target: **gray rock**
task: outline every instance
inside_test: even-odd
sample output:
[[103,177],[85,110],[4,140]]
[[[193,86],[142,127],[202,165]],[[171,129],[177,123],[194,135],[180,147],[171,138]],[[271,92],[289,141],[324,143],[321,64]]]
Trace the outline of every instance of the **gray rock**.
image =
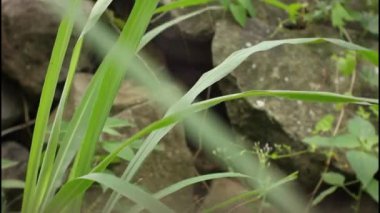
[[[337,77],[335,65],[331,58],[332,54],[342,50],[336,46],[325,44],[316,45],[289,45],[278,47],[272,50],[257,53],[248,59],[226,78],[218,83],[223,94],[227,94],[255,89],[262,90],[270,89],[291,90],[330,91],[332,92],[343,93],[348,89],[350,79],[342,76]],[[302,150],[306,148],[302,141],[306,136],[310,136],[310,132],[318,120],[329,112],[337,116],[338,113],[332,104],[308,103],[297,101],[289,101],[276,98],[250,98],[226,103],[228,114],[233,125],[248,141],[266,143],[270,145],[277,144],[285,144],[290,146],[295,150]],[[299,31],[283,30],[272,38],[268,36],[273,32],[274,27],[256,19],[249,20],[244,30],[235,24],[226,20],[218,22],[212,48],[214,65],[218,65],[233,51],[253,45],[265,40],[285,38],[310,37],[337,37],[336,30],[321,26],[311,26],[306,30]],[[324,165],[324,155],[308,154],[279,161],[277,163],[288,171],[300,170],[300,181],[306,188],[314,186]],[[367,96],[378,96],[378,92],[368,88],[367,83],[358,80],[353,94],[360,96],[366,91]],[[340,166],[341,162],[335,166]]]
[[[222,10],[216,11],[218,10],[212,10],[205,12],[189,19],[183,21],[177,24],[177,26],[181,34],[185,39],[201,41],[206,41],[211,39],[213,35],[215,30],[214,26],[216,21],[222,16],[223,12]],[[168,12],[171,20],[198,10],[207,6],[210,6],[210,3],[205,5],[188,7],[187,8],[172,10]],[[162,0],[162,5],[168,4],[174,2],[173,0]],[[163,19],[166,20],[168,19]]]
[[[201,209],[211,208],[228,200],[234,197],[250,191],[250,189],[246,187],[239,182],[238,181],[226,178],[222,178],[224,179],[219,179],[213,180],[211,185],[210,190],[206,196],[202,205]],[[233,212],[240,213],[244,213],[259,212],[260,201],[252,202],[248,202],[244,199],[224,207],[216,210],[215,212],[226,213]],[[262,212],[267,212],[265,213],[271,212],[268,208],[264,208]]]
[[24,112],[22,100],[22,97],[20,93],[20,88],[19,88],[10,81],[3,76],[2,75],[1,84],[1,129],[3,130],[17,123],[22,117]]
[[26,171],[29,154],[29,151],[18,143],[13,141],[6,141],[1,143],[1,158],[18,162],[18,164],[17,165],[6,169],[2,171],[1,175],[2,179],[12,179],[25,180]]
[[[59,24],[59,18],[52,9],[46,2],[38,0],[2,0],[2,50],[4,54],[2,57],[2,72],[14,79],[31,95],[39,95],[41,91],[56,35]],[[90,61],[90,57],[85,48],[81,55],[77,70],[91,70],[93,66]],[[70,44],[68,50],[60,77],[60,81],[64,81],[69,64],[69,61],[74,43],[74,38]]]

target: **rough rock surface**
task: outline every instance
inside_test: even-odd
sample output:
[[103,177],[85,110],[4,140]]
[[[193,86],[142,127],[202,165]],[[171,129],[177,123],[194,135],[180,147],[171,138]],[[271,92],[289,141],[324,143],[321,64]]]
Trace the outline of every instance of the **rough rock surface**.
[[[59,23],[59,19],[50,6],[45,2],[38,0],[2,0],[2,52],[2,72],[14,79],[31,95],[39,95],[41,91],[56,35]],[[85,48],[78,65],[78,70],[86,71],[92,69],[92,65],[90,61],[90,57]],[[74,43],[71,42],[68,53],[66,57],[60,77],[60,81],[64,80],[68,69],[71,52]]]
[[[190,152],[186,144],[183,128],[179,127],[171,131],[160,143],[163,147],[164,151],[155,150],[145,162],[136,176],[135,181],[145,189],[149,191],[154,192],[176,182],[195,175],[195,170]],[[119,140],[127,138],[146,126],[162,117],[162,113],[158,111],[156,106],[148,99],[146,91],[140,87],[129,81],[124,81],[113,106],[111,114],[115,117],[125,119],[134,124],[134,127],[120,129],[122,136],[117,138],[104,135],[105,140]],[[69,110],[65,116],[67,118],[71,116],[73,111],[78,104],[92,76],[91,74],[77,73],[75,77],[67,108]],[[184,209],[193,209],[192,187],[189,187],[163,199],[164,202],[178,212]],[[88,204],[84,209],[89,209],[93,212],[101,208],[105,201],[106,195],[103,199],[99,198],[101,191],[99,188],[94,188],[89,191],[89,197]],[[112,166],[111,170],[120,176],[126,167],[127,163]],[[100,149],[98,153],[103,153]]]
[[10,81],[3,76],[2,75],[1,84],[1,128],[2,130],[9,127],[13,125],[22,118],[24,112],[22,102],[22,97],[20,93],[19,88]]
[[[250,190],[239,182],[238,181],[226,178],[222,178],[224,179],[219,179],[213,180],[211,185],[210,190],[203,203],[201,209],[211,208],[231,198],[250,191]],[[245,203],[245,199],[241,201],[233,204],[217,210],[215,212],[226,213],[233,212],[240,213],[244,213],[259,212],[259,202],[253,202],[255,203],[249,202]],[[269,207],[264,207],[261,211],[267,213],[274,212]]]
[[1,175],[2,179],[14,179],[23,180],[25,179],[27,164],[29,153],[27,149],[16,142],[12,141],[5,141],[1,143],[1,158],[14,161],[19,163],[16,166],[3,170]]
[[[200,14],[196,16],[181,22],[177,24],[177,26],[183,37],[192,40],[196,40],[201,41],[210,40],[214,34],[215,28],[214,28],[216,20],[222,15],[223,11],[221,10],[211,10]],[[203,5],[201,6],[196,6],[180,9],[168,11],[172,20],[179,17],[190,13],[210,5]],[[161,0],[162,4],[168,4],[174,2],[173,0]]]
[[[278,47],[272,50],[258,53],[248,59],[226,78],[219,83],[220,88],[223,94],[227,94],[254,89],[273,89],[327,91],[342,93],[347,91],[350,79],[342,76],[337,76],[335,65],[331,57],[333,53],[338,53],[341,49],[335,46],[326,44],[319,45],[289,45]],[[289,145],[295,150],[302,150],[306,146],[301,142],[304,137],[309,136],[312,129],[318,120],[328,113],[338,115],[332,104],[308,103],[297,101],[289,101],[276,98],[249,98],[226,103],[228,114],[234,127],[251,142],[267,143],[271,145],[276,143]],[[254,45],[262,41],[272,39],[322,36],[323,37],[337,37],[336,31],[330,28],[321,26],[312,26],[305,30],[300,31],[284,30],[280,32],[272,38],[269,37],[275,28],[257,19],[250,19],[244,30],[229,20],[218,21],[212,47],[214,65],[218,65],[229,55],[236,50]],[[319,177],[319,173],[323,167],[324,158],[320,155],[307,155],[278,161],[288,171],[300,170],[300,182],[306,187],[313,187]],[[358,80],[353,95],[364,96],[379,94]]]

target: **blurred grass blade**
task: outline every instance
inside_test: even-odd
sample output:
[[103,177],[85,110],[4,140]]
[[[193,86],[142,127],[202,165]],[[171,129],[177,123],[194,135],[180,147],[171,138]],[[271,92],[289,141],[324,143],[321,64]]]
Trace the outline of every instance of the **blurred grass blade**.
[[23,181],[15,179],[4,179],[6,180],[1,180],[1,188],[4,189],[18,188],[21,189],[25,187],[25,183]]
[[32,202],[36,198],[35,190],[37,182],[37,177],[40,165],[40,161],[42,153],[42,148],[45,141],[45,133],[47,129],[48,120],[55,92],[60,72],[74,25],[74,19],[73,15],[80,5],[80,0],[72,0],[68,2],[68,6],[65,10],[65,15],[61,21],[53,48],[42,91],[35,124],[27,170],[25,187],[23,197],[22,208],[22,212],[34,212],[39,207]]
[[206,4],[214,1],[216,0],[177,0],[159,7],[155,10],[155,13],[161,13],[170,11],[176,9],[180,9],[192,6]]
[[[336,102],[340,102],[349,103],[347,102],[358,103],[365,102],[368,98],[356,98],[356,97],[340,95],[332,93],[320,92],[287,91],[266,91],[255,90],[242,93],[233,94],[203,101],[194,104],[180,111],[167,116],[157,121],[152,123],[125,141],[113,152],[107,156],[104,160],[95,167],[91,172],[101,172],[116,158],[119,153],[134,142],[140,139],[144,136],[156,130],[163,128],[167,128],[167,126],[172,126],[186,117],[191,115],[196,112],[203,110],[225,101],[229,101],[245,97],[258,96],[266,96],[283,97],[291,99],[295,99],[301,95],[298,94],[317,94],[313,100],[313,101],[318,102],[320,96],[322,101],[328,97],[329,102],[333,102],[334,97],[336,97]],[[62,187],[62,188],[55,198],[56,202],[60,201],[63,203],[69,202],[76,194],[83,192],[93,183],[89,182],[77,182],[75,183],[69,182]],[[289,98],[290,94],[294,95]]]
[[151,30],[145,34],[141,41],[138,49],[140,50],[155,37],[162,32],[167,29],[175,25],[180,22],[193,17],[202,13],[206,12],[206,11],[223,9],[222,7],[216,6],[210,6],[185,15],[179,17],[165,23]]
[[[179,182],[171,185],[161,190],[153,195],[156,199],[162,199],[162,198],[178,191],[186,187],[200,182],[222,178],[249,178],[249,176],[238,173],[230,172],[225,172],[223,173],[217,173],[199,176],[186,179]],[[140,206],[134,206],[130,211],[131,213],[135,212],[139,212],[143,210],[144,209]]]
[[[126,182],[115,176],[111,174],[101,173],[91,173],[84,176],[79,177],[73,181],[72,180],[68,186],[75,186],[77,182],[83,182],[94,181],[99,183],[121,194],[139,205],[141,205],[148,209],[151,212],[174,212],[170,208],[165,205],[155,198],[150,194],[144,191],[137,186],[133,184]],[[52,205],[47,208],[45,212],[54,212],[59,211],[65,206],[59,205]]]
[[[226,76],[242,63],[247,58],[254,53],[268,50],[281,45],[290,44],[305,44],[327,42],[334,44],[341,47],[366,53],[377,54],[376,52],[352,43],[349,43],[342,40],[330,38],[299,38],[297,39],[288,39],[282,40],[264,41],[254,46],[236,51],[228,57],[220,64],[216,67],[205,73],[201,77],[191,89],[175,104],[170,108],[166,114],[166,116],[181,109],[190,105],[201,92]],[[129,181],[131,180],[146,158],[154,149],[162,137],[164,137],[175,125],[171,125],[161,129],[149,135],[130,163],[129,164],[122,177]],[[106,209],[111,209],[110,206],[114,206],[117,201],[117,195],[113,193],[106,205]]]
[[18,164],[19,162],[7,159],[3,159],[2,157],[1,162],[1,169],[3,170],[14,166]]
[[88,19],[81,33],[80,37],[83,37],[97,22],[101,16],[107,9],[110,4],[111,4],[112,0],[97,0],[91,11]]
[[84,141],[76,141],[76,143],[82,142],[73,166],[70,177],[76,177],[82,175],[90,170],[93,156],[95,152],[96,144],[112,105],[113,101],[116,96],[127,69],[122,66],[118,66],[115,60],[115,55],[125,52],[124,60],[129,62],[133,58],[133,54],[137,51],[137,48],[146,29],[157,3],[157,0],[147,2],[142,0],[138,0],[135,4],[126,24],[115,47],[102,63],[106,65],[97,71],[100,72],[104,72],[104,79],[98,83],[100,83],[100,87],[98,95],[93,97],[95,106],[91,111],[90,119],[89,121],[87,130],[84,134]]

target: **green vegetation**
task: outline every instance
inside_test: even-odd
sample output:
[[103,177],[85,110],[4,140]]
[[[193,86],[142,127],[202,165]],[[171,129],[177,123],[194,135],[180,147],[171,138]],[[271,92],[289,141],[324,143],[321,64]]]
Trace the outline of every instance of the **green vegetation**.
[[[146,209],[152,212],[174,212],[171,208],[159,200],[187,186],[204,181],[225,177],[245,179],[254,190],[230,199],[204,211],[211,212],[236,201],[262,199],[279,203],[285,212],[298,212],[305,208],[304,199],[285,184],[297,179],[297,172],[287,175],[280,174],[268,165],[268,160],[282,157],[259,149],[253,150],[260,158],[249,155],[234,159],[226,158],[246,150],[232,145],[233,140],[229,131],[224,131],[220,124],[212,119],[205,121],[196,113],[223,102],[244,98],[262,96],[314,102],[361,105],[370,107],[371,113],[363,108],[348,123],[348,133],[323,137],[317,134],[331,132],[335,116],[327,115],[317,124],[313,136],[304,140],[313,148],[329,147],[329,157],[338,147],[347,149],[346,156],[350,165],[361,185],[361,189],[377,200],[378,183],[374,178],[374,174],[378,169],[377,149],[378,137],[375,130],[368,120],[377,110],[379,100],[352,96],[349,90],[345,95],[326,92],[274,90],[255,90],[223,96],[207,100],[195,102],[196,97],[203,91],[230,73],[251,55],[283,45],[317,45],[323,42],[349,49],[343,56],[334,56],[338,68],[344,75],[353,76],[357,57],[361,57],[378,66],[378,52],[339,39],[321,38],[300,38],[262,42],[251,47],[235,51],[219,65],[205,73],[187,93],[179,96],[170,89],[171,82],[158,83],[152,78],[148,69],[137,55],[142,48],[161,32],[181,21],[217,7],[209,7],[173,20],[146,33],[147,27],[153,15],[182,7],[204,4],[211,1],[182,0],[157,8],[158,0],[136,0],[131,13],[123,26],[118,39],[109,52],[107,52],[72,119],[67,122],[63,122],[63,115],[84,40],[89,39],[102,55],[105,48],[113,43],[106,31],[96,24],[101,15],[105,12],[112,0],[97,0],[88,18],[83,16],[79,8],[80,0],[69,0],[62,15],[62,20],[58,30],[39,105],[28,166],[22,205],[23,213],[80,211],[86,192],[95,182],[113,192],[103,209],[104,212],[111,212],[120,197],[124,196],[136,204],[131,207],[133,213]],[[194,129],[199,128],[199,123],[204,122],[208,133],[205,138],[206,150],[211,152],[222,146],[226,152],[217,155],[232,171],[198,176],[181,181],[152,194],[145,191],[132,180],[146,158],[157,146],[159,142],[174,126],[182,121]],[[101,140],[100,135],[105,132],[112,135],[118,135],[116,128],[133,124],[126,121],[110,118],[109,113],[122,81],[127,75],[136,79],[146,86],[168,110],[164,117],[152,123],[124,141],[112,142]],[[75,23],[79,24],[82,30],[71,55],[71,62],[61,98],[51,127],[47,126],[59,75]],[[230,10],[237,22],[243,27],[248,16],[255,16],[255,10],[251,1],[239,0],[235,2],[223,1],[223,5]],[[316,204],[339,187],[346,190],[345,186],[349,184],[342,175],[326,171],[322,176],[323,181],[331,185],[329,189],[316,196],[311,203]],[[347,15],[341,3],[335,3],[331,12],[333,26],[344,30],[345,22],[355,20]],[[298,3],[287,5],[277,1],[263,1],[286,11],[291,21],[295,21],[299,16],[298,11],[305,6]],[[129,161],[128,166],[121,177],[106,172],[107,167],[120,158]],[[108,154],[99,158],[95,152],[99,141]],[[349,193],[356,199],[360,199],[360,194]],[[362,167],[363,162],[369,166]],[[283,199],[285,193],[288,199]]]

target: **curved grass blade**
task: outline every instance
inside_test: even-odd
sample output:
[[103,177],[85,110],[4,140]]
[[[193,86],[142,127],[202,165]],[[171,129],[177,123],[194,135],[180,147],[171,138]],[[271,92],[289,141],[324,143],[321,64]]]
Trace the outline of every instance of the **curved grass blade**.
[[[165,116],[182,109],[187,106],[190,105],[201,92],[226,76],[242,63],[247,58],[254,53],[268,50],[281,45],[290,44],[296,45],[297,44],[309,44],[314,43],[327,42],[349,49],[358,51],[362,53],[377,55],[375,51],[362,47],[358,45],[346,42],[342,40],[330,38],[299,38],[297,39],[291,39],[268,41],[264,41],[254,46],[236,51],[228,57],[220,64],[216,67],[205,73],[201,77],[191,89],[175,104],[169,109]],[[130,163],[129,164],[122,177],[129,181],[131,180],[146,158],[154,149],[162,137],[164,137],[175,125],[171,125],[149,135]],[[108,209],[109,205],[113,206],[117,200],[117,195],[113,194],[110,198],[106,205]]]
[[[249,176],[238,173],[230,172],[225,172],[221,173],[217,173],[199,176],[186,179],[171,185],[161,190],[153,195],[156,199],[161,199],[186,187],[200,182],[222,178],[249,178]],[[144,207],[138,206],[134,206],[130,211],[131,213],[138,212],[142,211]]]
[[173,2],[172,2],[157,8],[155,11],[155,13],[161,13],[170,11],[176,9],[181,9],[187,7],[193,6],[206,4],[212,2],[216,0],[178,0]]
[[[157,121],[152,123],[122,143],[115,151],[111,153],[90,172],[101,172],[116,158],[119,153],[134,142],[140,139],[146,135],[156,130],[172,126],[186,117],[194,113],[208,108],[225,101],[229,101],[247,97],[260,96],[265,96],[265,91],[267,96],[282,97],[292,99],[296,99],[305,94],[315,94],[315,98],[311,101],[319,102],[318,97],[322,97],[321,100],[328,100],[329,102],[358,103],[362,103],[367,101],[367,98],[360,98],[324,92],[315,92],[293,91],[276,91],[274,90],[268,91],[253,90],[242,93],[233,94],[203,101],[193,104],[186,108],[180,111],[167,116]],[[92,182],[81,182],[71,183],[77,179],[73,179],[73,180],[64,185],[54,199],[56,201],[50,205],[58,205],[59,200],[63,205],[71,200],[79,193],[81,193],[91,186]],[[369,99],[369,101],[376,102],[376,100]]]
[[130,61],[133,55],[132,52],[135,52],[152,14],[157,4],[157,0],[153,0],[148,2],[140,0],[137,1],[117,43],[99,67],[98,72],[98,76],[93,79],[90,84],[90,90],[86,89],[85,97],[80,104],[79,109],[75,112],[73,120],[69,123],[69,128],[63,140],[63,147],[59,149],[57,160],[54,165],[55,169],[53,176],[55,183],[51,184],[53,188],[49,190],[51,194],[58,185],[57,177],[63,177],[65,172],[79,148],[70,177],[72,178],[88,172],[95,149],[95,144],[102,130],[105,121],[126,71],[123,66],[118,66],[115,60],[120,54],[124,56],[123,61]]
[[280,180],[273,184],[269,187],[265,188],[262,188],[242,193],[238,195],[232,197],[223,202],[222,202],[204,210],[202,212],[206,213],[213,212],[218,209],[224,208],[232,204],[246,199],[251,198],[254,196],[258,198],[258,199],[270,191],[282,185],[295,180],[297,179],[298,174],[299,173],[295,172]]
[[[80,182],[84,182],[93,181],[97,182],[121,194],[139,205],[143,206],[151,212],[175,212],[162,203],[150,194],[144,191],[136,185],[126,182],[115,176],[111,174],[101,173],[91,173],[84,176],[79,177],[73,181],[72,180],[68,186],[72,185],[75,186],[75,181]],[[65,206],[59,205],[51,205],[47,208],[45,212],[58,212]]]
[[224,8],[217,6],[210,6],[185,15],[179,17],[165,23],[151,30],[145,34],[141,41],[138,49],[140,50],[155,37],[165,30],[177,24],[178,23],[207,11],[214,10],[219,10]]
[[81,0],[71,0],[68,4],[68,8],[66,8],[65,14],[59,26],[57,36],[53,48],[50,61],[47,70],[45,81],[43,86],[34,129],[30,154],[27,169],[27,173],[22,205],[22,212],[35,212],[37,206],[32,202],[35,198],[38,170],[39,170],[43,144],[45,140],[45,134],[47,127],[49,115],[53,100],[60,72],[73,28],[74,23],[73,10],[75,14]]
[[[42,210],[47,201],[51,199],[53,186],[52,187],[52,183],[63,178],[55,176],[55,179],[52,179],[52,175],[54,164],[55,155],[57,151],[59,135],[63,112],[68,97],[79,59],[84,40],[85,35],[95,24],[98,20],[101,14],[106,10],[108,6],[111,2],[110,0],[98,0],[95,4],[90,13],[90,15],[74,47],[67,76],[61,97],[58,107],[56,115],[53,122],[52,129],[48,143],[47,149],[45,153],[40,172],[37,185],[36,194],[39,196],[35,198],[36,202],[34,204],[38,206],[42,205]],[[61,158],[57,158],[57,160],[61,160]]]

